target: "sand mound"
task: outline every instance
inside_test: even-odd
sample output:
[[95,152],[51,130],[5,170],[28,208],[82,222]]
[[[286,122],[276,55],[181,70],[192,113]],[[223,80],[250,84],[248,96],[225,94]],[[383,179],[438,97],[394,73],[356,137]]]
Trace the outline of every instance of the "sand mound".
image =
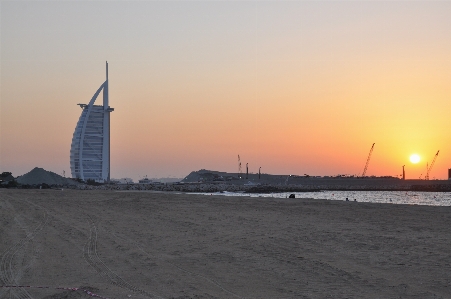
[[77,185],[78,183],[70,179],[61,176],[53,172],[47,171],[41,168],[35,167],[34,169],[27,173],[17,178],[17,182],[21,184],[28,185],[36,185],[44,183],[50,185]]

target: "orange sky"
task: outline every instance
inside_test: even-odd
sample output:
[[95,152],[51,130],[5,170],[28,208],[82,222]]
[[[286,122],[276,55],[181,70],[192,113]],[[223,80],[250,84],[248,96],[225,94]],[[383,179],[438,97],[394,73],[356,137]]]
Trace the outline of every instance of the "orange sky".
[[[405,163],[407,178],[415,179],[425,174],[426,162],[430,163],[438,149],[440,154],[431,173],[430,178],[446,179],[451,163],[451,137],[448,130],[451,126],[451,1],[360,1],[216,2],[206,1],[184,2],[175,1],[139,2],[127,1],[105,2],[13,2],[1,1],[0,171],[10,171],[19,176],[37,166],[59,173],[70,174],[69,154],[72,135],[81,110],[76,103],[87,103],[104,79],[104,62],[109,61],[110,103],[115,109],[111,116],[111,177],[183,177],[193,170],[206,169],[237,172],[237,154],[250,171],[278,174],[318,175],[361,174],[372,143],[376,143],[367,175],[400,175]],[[414,152],[423,158],[416,166],[408,160]]]

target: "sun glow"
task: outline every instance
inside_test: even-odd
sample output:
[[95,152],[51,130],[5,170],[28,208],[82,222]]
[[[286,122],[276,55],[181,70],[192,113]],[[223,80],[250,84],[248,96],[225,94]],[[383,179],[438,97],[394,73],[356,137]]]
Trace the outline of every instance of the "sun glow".
[[417,154],[412,154],[410,157],[410,161],[415,164],[419,162],[420,160],[420,156]]

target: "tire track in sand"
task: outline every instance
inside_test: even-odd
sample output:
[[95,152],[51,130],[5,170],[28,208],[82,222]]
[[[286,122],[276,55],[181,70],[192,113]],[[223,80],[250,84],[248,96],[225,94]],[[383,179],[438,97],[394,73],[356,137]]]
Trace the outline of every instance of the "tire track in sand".
[[[8,248],[2,255],[0,262],[0,277],[5,285],[17,285],[16,276],[14,272],[18,272],[16,271],[19,270],[14,268],[14,258],[17,253],[29,242],[35,237],[37,233],[41,231],[48,222],[49,220],[46,213],[44,213],[44,218],[42,222],[31,232],[27,233],[27,235],[19,241]],[[34,299],[24,288],[9,288],[10,298],[12,294],[15,298],[22,299]]]
[[122,278],[114,272],[102,261],[98,255],[97,250],[97,228],[94,223],[91,219],[89,219],[90,229],[90,235],[88,241],[83,249],[83,256],[86,261],[103,277],[110,283],[124,289],[147,296],[151,298],[159,298],[164,299],[161,297],[143,290],[136,287],[127,282]]

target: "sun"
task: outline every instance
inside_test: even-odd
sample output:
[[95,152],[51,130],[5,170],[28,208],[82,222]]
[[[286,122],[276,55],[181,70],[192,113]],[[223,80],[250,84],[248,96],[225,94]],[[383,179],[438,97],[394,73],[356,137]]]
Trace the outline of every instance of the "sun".
[[415,164],[419,162],[420,160],[420,156],[417,154],[412,154],[410,157],[410,161]]

